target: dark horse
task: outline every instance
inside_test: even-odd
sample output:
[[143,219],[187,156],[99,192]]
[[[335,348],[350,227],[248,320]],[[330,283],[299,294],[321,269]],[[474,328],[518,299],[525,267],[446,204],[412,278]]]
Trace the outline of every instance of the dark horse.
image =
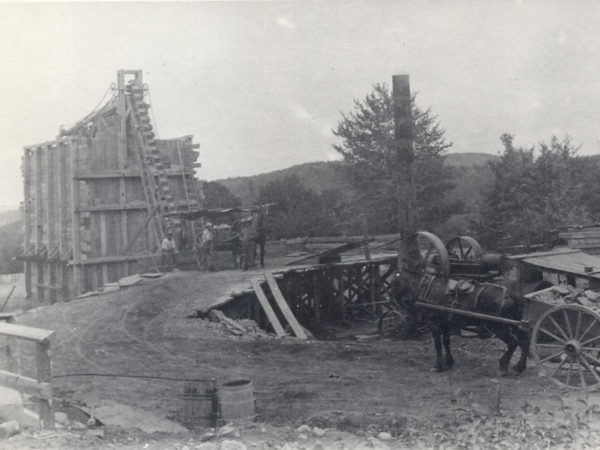
[[[462,281],[451,283],[433,275],[425,274],[418,282],[414,296],[420,302],[483,314],[518,321],[523,318],[524,299],[501,285],[490,283],[480,283],[472,281]],[[508,374],[511,357],[518,346],[522,352],[520,358],[513,368],[518,374],[525,370],[530,338],[529,332],[517,326],[496,321],[470,317],[456,313],[437,310],[423,307],[423,312],[432,332],[437,357],[434,370],[442,371],[453,366],[454,362],[450,346],[450,334],[452,330],[470,329],[477,331],[481,338],[494,335],[506,343],[507,349],[499,361],[499,369],[502,374]],[[442,356],[445,349],[445,358]]]

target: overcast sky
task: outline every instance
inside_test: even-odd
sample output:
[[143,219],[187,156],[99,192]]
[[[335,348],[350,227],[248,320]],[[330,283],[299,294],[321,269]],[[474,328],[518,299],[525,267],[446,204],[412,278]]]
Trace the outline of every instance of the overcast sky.
[[420,107],[431,107],[454,144],[452,152],[499,152],[502,132],[516,134],[516,144],[529,145],[568,133],[582,147],[580,154],[600,153],[600,3],[589,1],[446,1],[445,2],[372,1],[55,4],[0,4],[0,159],[0,205],[15,204],[22,200],[21,158],[22,146],[55,139],[60,125],[70,125],[92,111],[116,77],[117,69],[142,69],[150,90],[160,138],[192,134],[201,146],[201,179],[212,179],[266,172],[305,162],[338,158],[331,145],[336,140],[331,132],[340,118],[340,111],[350,111],[354,98],[363,98],[377,81],[391,84],[392,73],[408,73]]

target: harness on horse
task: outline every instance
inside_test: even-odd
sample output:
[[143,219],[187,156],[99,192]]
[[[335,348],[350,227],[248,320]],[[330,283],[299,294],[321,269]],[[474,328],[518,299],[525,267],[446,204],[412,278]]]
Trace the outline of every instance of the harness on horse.
[[[446,289],[446,293],[448,301],[447,306],[457,309],[464,309],[474,311],[481,311],[497,315],[501,314],[510,299],[507,294],[508,290],[505,286],[489,283],[477,283],[471,280],[449,280]],[[418,295],[419,301],[426,302],[431,302],[430,297],[434,282],[439,279],[432,275],[424,275],[419,282]],[[484,292],[489,291],[490,288],[501,288],[501,293],[491,302],[486,304],[482,301]]]

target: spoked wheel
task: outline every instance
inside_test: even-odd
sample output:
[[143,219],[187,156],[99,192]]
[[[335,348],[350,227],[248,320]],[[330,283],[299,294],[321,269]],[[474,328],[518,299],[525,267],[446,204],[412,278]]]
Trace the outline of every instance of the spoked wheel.
[[452,239],[445,245],[450,258],[460,261],[476,261],[481,259],[483,252],[481,247],[477,240],[469,236],[460,236]]
[[411,327],[411,322],[407,315],[398,310],[391,310],[384,313],[379,320],[379,333],[381,337],[401,338],[405,337],[410,333]]
[[448,278],[450,271],[450,266],[448,253],[443,243],[435,234],[424,231],[420,231],[416,233],[417,244],[424,267],[425,272],[431,274],[438,276],[445,279]]
[[547,311],[541,315],[536,323],[533,331],[531,349],[532,355],[541,375],[550,377],[555,383],[566,388],[592,390],[600,387],[600,315],[585,307],[578,305],[561,305]]

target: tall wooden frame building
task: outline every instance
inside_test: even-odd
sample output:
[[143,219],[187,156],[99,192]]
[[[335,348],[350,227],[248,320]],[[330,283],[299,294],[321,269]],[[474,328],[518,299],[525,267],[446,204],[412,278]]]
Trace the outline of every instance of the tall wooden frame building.
[[24,252],[26,293],[28,297],[50,302],[73,297],[142,270],[145,261],[159,253],[159,244],[168,228],[177,226],[169,218],[170,213],[200,209],[202,194],[198,189],[194,174],[199,153],[191,135],[162,141],[156,138],[148,113],[149,108],[147,87],[143,83],[141,71],[121,70],[111,99],[71,128],[62,130],[56,140],[25,147],[22,164],[24,183],[24,223],[25,229]]

